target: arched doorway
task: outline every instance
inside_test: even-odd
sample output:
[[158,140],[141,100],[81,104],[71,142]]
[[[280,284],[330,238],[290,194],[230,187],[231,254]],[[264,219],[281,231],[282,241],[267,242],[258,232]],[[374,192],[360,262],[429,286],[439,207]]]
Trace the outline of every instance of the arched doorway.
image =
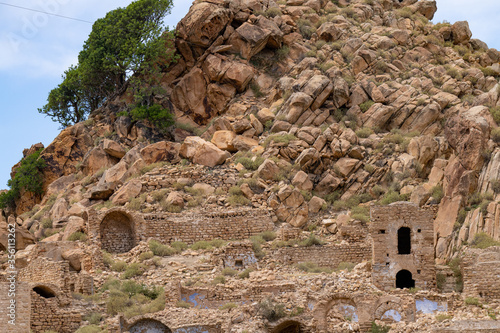
[[132,333],[171,333],[172,331],[165,325],[159,321],[152,319],[143,319],[136,322],[129,328],[129,332]]
[[102,249],[111,253],[122,253],[130,251],[134,246],[134,232],[133,223],[127,215],[118,211],[114,211],[105,216],[100,227],[100,237]]
[[56,295],[54,291],[48,287],[44,286],[37,286],[33,288],[33,291],[39,295],[44,298],[52,298],[56,297]]
[[396,288],[402,289],[405,288],[411,288],[415,287],[415,280],[412,279],[412,274],[410,271],[406,270],[400,270],[396,275]]
[[398,231],[398,254],[410,254],[411,252],[411,229],[407,227],[401,227]]
[[300,323],[296,321],[286,321],[275,327],[272,331],[272,333],[300,333],[302,332]]

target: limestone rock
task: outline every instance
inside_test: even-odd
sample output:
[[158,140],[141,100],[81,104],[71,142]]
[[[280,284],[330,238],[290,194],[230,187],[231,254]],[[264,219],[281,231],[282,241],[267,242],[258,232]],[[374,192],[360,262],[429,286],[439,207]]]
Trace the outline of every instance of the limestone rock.
[[237,134],[232,131],[224,130],[220,130],[222,131],[216,131],[213,136],[211,142],[216,145],[220,149],[228,151],[233,152],[237,151],[232,142],[234,138],[236,138]]
[[118,143],[112,140],[107,139],[103,139],[103,148],[106,153],[113,157],[121,159],[126,153],[125,149]]
[[235,137],[232,141],[232,145],[239,151],[248,151],[259,145],[258,141],[251,138],[249,138],[245,136],[240,135]]
[[278,174],[280,170],[278,166],[277,166],[275,162],[269,159],[266,159],[259,167],[257,171],[257,173],[262,179],[267,180],[272,180]]
[[68,261],[71,267],[78,272],[81,270],[81,264],[85,255],[85,254],[82,249],[72,249],[66,251],[62,253],[62,258]]
[[275,119],[275,115],[267,108],[264,108],[259,111],[258,111],[257,115],[256,115],[258,119],[262,124],[266,124],[268,121],[272,121]]
[[302,171],[297,172],[292,181],[292,185],[296,187],[301,190],[308,191],[312,191],[313,187],[313,183],[305,172],[301,170]]
[[187,137],[184,142],[181,146],[180,151],[180,156],[192,160],[193,163],[199,164],[211,167],[218,165],[223,164],[230,155],[229,153],[222,150],[212,143],[206,141],[198,137]]
[[195,191],[199,191],[200,192],[204,195],[207,196],[212,194],[215,192],[215,188],[212,186],[208,184],[204,183],[197,183],[192,186],[192,187]]
[[229,42],[233,47],[232,51],[240,54],[244,58],[249,60],[256,54],[260,52],[267,44],[271,35],[271,32],[256,25],[253,25],[247,22],[238,27],[235,31],[231,37],[230,36]]
[[112,202],[117,205],[122,205],[128,202],[132,199],[136,197],[141,193],[142,189],[142,182],[138,179],[132,179],[126,183],[117,191],[113,195],[111,198]]
[[451,28],[452,30],[452,38],[455,44],[463,44],[468,42],[472,36],[472,32],[470,31],[469,26],[467,21],[458,21],[453,24]]
[[323,199],[316,196],[313,196],[309,202],[309,210],[310,212],[315,213],[319,212],[326,203],[327,202]]
[[[15,230],[16,244],[15,246],[16,250],[23,250],[28,246],[35,243],[35,239],[31,233],[22,226],[17,225]],[[8,237],[9,233],[8,224],[12,224],[15,223],[15,220],[11,215],[8,220],[8,223],[4,221],[0,223],[0,244],[3,249],[9,249]]]
[[170,192],[166,199],[166,204],[170,206],[174,206],[182,208],[180,209],[184,208],[184,201],[183,197],[181,193],[176,191],[171,191],[173,192]]
[[429,20],[432,20],[437,9],[436,1],[420,1],[416,3],[418,12],[424,16]]
[[334,23],[330,22],[325,22],[318,28],[317,32],[316,32],[319,38],[326,41],[327,42],[334,42],[340,38],[341,34],[341,30],[340,30],[336,27]]
[[173,164],[179,162],[180,160],[179,154],[180,144],[166,141],[161,141],[147,146],[140,151],[141,156],[146,164],[150,164],[165,161]]
[[68,219],[68,223],[67,223],[63,233],[62,238],[63,241],[67,241],[71,235],[77,232],[80,232],[84,231],[85,227],[85,222],[83,218],[75,216],[70,216]]
[[252,79],[254,75],[253,67],[239,62],[233,62],[226,71],[222,79],[223,82],[226,82],[234,86],[239,92],[243,92],[246,88],[248,84]]

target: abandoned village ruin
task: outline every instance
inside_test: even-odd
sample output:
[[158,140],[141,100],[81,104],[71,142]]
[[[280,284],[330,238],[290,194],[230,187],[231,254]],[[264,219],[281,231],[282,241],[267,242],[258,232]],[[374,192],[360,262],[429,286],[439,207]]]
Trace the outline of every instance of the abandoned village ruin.
[[[445,333],[500,332],[500,133],[500,52],[473,38],[467,22],[431,23],[440,2],[424,0],[196,0],[178,25],[172,46],[179,58],[157,72],[164,94],[154,95],[154,102],[173,113],[176,123],[164,132],[148,120],[136,120],[128,114],[134,93],[126,91],[92,112],[89,119],[65,128],[47,148],[39,143],[24,151],[24,159],[13,168],[12,178],[30,155],[37,153],[43,162],[43,196],[22,190],[14,205],[0,211],[0,333],[249,333],[414,332]],[[8,324],[10,278],[8,259],[10,226],[16,225],[16,325]]]

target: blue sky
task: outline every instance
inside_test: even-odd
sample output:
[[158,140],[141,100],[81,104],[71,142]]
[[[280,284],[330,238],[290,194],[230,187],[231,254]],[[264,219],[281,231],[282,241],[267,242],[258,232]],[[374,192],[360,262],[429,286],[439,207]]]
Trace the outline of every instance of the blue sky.
[[[41,142],[46,146],[59,134],[58,124],[38,113],[37,109],[45,104],[48,93],[61,82],[61,75],[71,64],[76,64],[78,54],[91,29],[91,24],[37,13],[0,5],[0,116],[0,188],[7,188],[6,184],[10,176],[11,167],[22,158],[22,151],[35,143]],[[438,9],[433,22],[448,21],[452,23],[456,21],[465,20],[469,22],[473,36],[486,42],[491,47],[500,49],[500,39],[496,36],[500,28],[500,3],[496,0],[483,0],[475,3],[469,0],[437,0]],[[92,22],[106,14],[110,10],[128,5],[131,0],[115,0],[111,1],[93,0],[26,0],[22,1],[6,0],[4,2]],[[166,19],[166,24],[172,27],[186,14],[191,4],[191,0],[174,0],[174,6],[171,14]]]

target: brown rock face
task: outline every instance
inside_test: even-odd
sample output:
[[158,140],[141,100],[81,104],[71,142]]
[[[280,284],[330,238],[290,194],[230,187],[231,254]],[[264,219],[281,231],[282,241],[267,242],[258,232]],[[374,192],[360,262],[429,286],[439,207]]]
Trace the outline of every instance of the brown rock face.
[[177,31],[180,37],[186,41],[201,47],[207,48],[217,38],[220,33],[232,19],[233,15],[230,10],[207,2],[194,4],[188,14],[181,20],[177,26]]
[[180,156],[192,160],[193,163],[195,163],[211,167],[218,165],[223,164],[230,155],[229,153],[218,148],[217,146],[198,137],[187,137],[180,149]]
[[142,182],[138,179],[134,179],[128,182],[112,195],[111,199],[113,203],[118,205],[122,205],[129,201],[133,198],[137,197],[142,191]]
[[452,117],[446,122],[445,129],[445,136],[448,141],[451,148],[455,150],[460,161],[464,168],[468,170],[478,170],[482,167],[484,158],[482,157],[482,153],[484,150],[490,134],[490,127],[487,121],[482,117],[475,114],[470,114],[467,112],[462,113],[464,114]]
[[452,25],[452,38],[454,43],[457,44],[462,44],[467,43],[470,39],[472,35],[472,33],[469,28],[468,22],[466,21],[458,21]]
[[140,151],[142,157],[146,164],[150,164],[162,161],[166,161],[172,163],[176,163],[180,161],[179,152],[180,144],[166,141],[161,141],[147,146]]

